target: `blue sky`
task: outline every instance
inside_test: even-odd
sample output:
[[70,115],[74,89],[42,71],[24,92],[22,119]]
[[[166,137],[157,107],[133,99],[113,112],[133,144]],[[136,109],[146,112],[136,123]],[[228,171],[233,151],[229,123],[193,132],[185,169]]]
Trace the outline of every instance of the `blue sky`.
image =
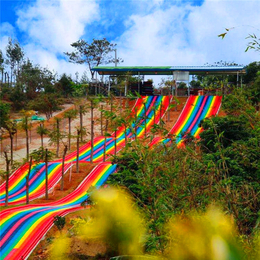
[[[87,67],[83,65],[77,66],[66,61],[63,52],[71,51],[70,43],[76,41],[81,38],[90,41],[94,38],[106,38],[113,43],[117,43],[118,53],[125,61],[123,65],[201,65],[221,60],[236,62],[244,65],[259,59],[259,55],[253,51],[245,53],[246,43],[245,37],[250,33],[260,34],[260,0],[207,0],[201,1],[175,0],[59,0],[37,0],[31,1],[1,0],[0,33],[0,48],[4,51],[9,37],[16,38],[20,43],[28,57],[41,66],[47,67],[59,73],[67,72],[73,75],[77,70],[81,74]],[[222,41],[217,35],[224,32],[226,28],[234,27]]]

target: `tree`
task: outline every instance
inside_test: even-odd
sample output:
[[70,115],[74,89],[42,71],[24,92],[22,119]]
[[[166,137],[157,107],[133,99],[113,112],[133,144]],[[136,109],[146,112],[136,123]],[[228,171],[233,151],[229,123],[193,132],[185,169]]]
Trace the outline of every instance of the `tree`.
[[95,71],[91,71],[91,67],[92,68],[101,64],[108,64],[116,61],[117,63],[122,62],[122,58],[118,58],[115,60],[112,56],[108,55],[115,50],[116,44],[113,44],[109,42],[106,38],[104,38],[100,40],[93,39],[93,42],[90,44],[84,40],[82,39],[78,40],[78,41],[71,44],[71,46],[75,48],[77,50],[75,52],[67,53],[69,52],[64,53],[69,57],[69,61],[71,62],[80,64],[87,63],[88,66],[91,73],[91,76],[93,80]]
[[0,128],[4,128],[6,123],[9,119],[10,115],[10,111],[11,107],[10,104],[4,102],[0,100],[0,109],[1,113],[0,120]]
[[43,147],[43,136],[48,134],[48,129],[44,127],[44,124],[41,124],[37,127],[36,132],[37,130],[37,134],[39,134],[41,138],[41,147]]
[[253,82],[257,76],[257,72],[260,71],[260,62],[253,62],[249,64],[245,68],[247,72],[246,75],[243,76],[243,82],[246,84]]
[[62,74],[59,80],[56,84],[56,88],[57,88],[61,91],[62,95],[63,96],[67,98],[69,95],[71,96],[73,92],[73,83],[71,77],[69,76],[64,73],[65,74]]
[[49,131],[50,143],[51,144],[56,143],[56,155],[58,158],[59,154],[60,141],[62,141],[64,137],[65,139],[66,134],[61,131],[60,128],[60,124],[61,118],[54,117],[55,121],[55,123],[52,131]]
[[[79,173],[79,144],[80,134],[80,130],[81,129],[77,128],[77,137],[76,135],[77,139],[77,147],[76,162],[76,172]],[[93,157],[90,157],[92,158],[91,161],[92,163]]]
[[17,73],[19,73],[20,64],[24,56],[24,53],[20,46],[18,41],[13,42],[11,38],[9,38],[7,47],[6,48],[6,55],[8,59],[7,60],[8,64],[10,64],[11,72],[11,86],[12,84],[13,73],[14,71],[16,65],[17,67]]
[[59,215],[55,216],[54,215],[54,219],[53,224],[57,227],[60,232],[61,234],[62,232],[62,230],[66,223],[65,217],[61,216],[57,216]]
[[48,121],[52,116],[54,112],[61,109],[60,105],[64,104],[63,103],[63,99],[58,96],[58,95],[53,93],[47,94],[41,93],[38,97],[33,100],[29,102],[28,106],[29,108],[40,112],[45,114]]
[[5,171],[6,179],[5,189],[6,191],[5,205],[7,208],[8,204],[8,200],[9,196],[8,190],[9,192],[9,176],[10,170],[9,168],[11,160],[8,157],[8,148],[6,147],[4,151],[4,155],[6,163],[6,173]]
[[79,108],[78,112],[79,110],[80,120],[80,134],[81,142],[83,142],[83,132],[84,134],[83,125],[83,115],[85,115],[87,111],[86,107],[84,106],[86,105],[81,104],[80,106],[79,104]]
[[48,200],[48,159],[49,161],[48,153],[48,149],[45,149],[45,199]]
[[64,184],[64,169],[65,159],[68,148],[68,147],[65,143],[64,148],[62,159],[62,169],[61,184],[61,189],[63,192]]
[[31,171],[32,163],[32,157],[31,155],[29,164],[29,168],[26,178],[26,204],[29,204],[29,180]]
[[53,84],[54,78],[55,80],[55,75],[50,70],[46,68],[42,68],[38,65],[34,65],[28,58],[22,65],[21,68],[21,72],[19,73],[18,82],[23,88],[23,90],[26,94],[26,98],[29,100],[36,98],[38,95],[44,91],[46,93],[53,93],[57,92]]
[[4,127],[8,132],[10,140],[11,145],[10,146],[11,165],[13,164],[13,142],[14,136],[17,132],[17,124],[16,122],[11,120],[7,120],[5,123]]
[[69,110],[64,113],[64,118],[68,118],[69,129],[68,140],[68,148],[70,151],[71,147],[71,121],[76,118],[77,114],[77,110],[73,109]]
[[4,59],[3,54],[1,49],[0,51],[0,71],[2,75],[1,76],[1,88],[3,84],[3,80],[4,66]]
[[29,111],[22,110],[21,112],[23,116],[21,123],[19,125],[21,129],[25,131],[26,135],[26,158],[28,162],[29,158],[29,132],[28,132],[31,128],[31,124],[28,123],[31,121],[31,117],[32,113],[33,112]]

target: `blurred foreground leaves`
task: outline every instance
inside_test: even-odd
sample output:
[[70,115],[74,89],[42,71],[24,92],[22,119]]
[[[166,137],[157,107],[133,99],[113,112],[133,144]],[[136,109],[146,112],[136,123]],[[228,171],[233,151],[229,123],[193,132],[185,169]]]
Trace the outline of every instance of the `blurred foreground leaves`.
[[[165,226],[168,241],[166,249],[163,253],[154,253],[152,259],[205,260],[260,259],[260,244],[259,233],[255,233],[253,238],[250,243],[243,237],[239,235],[234,219],[230,215],[224,214],[218,207],[210,205],[205,213],[191,212],[187,215],[181,214],[172,217]],[[146,224],[139,211],[135,208],[134,203],[130,196],[121,190],[117,190],[113,188],[107,188],[92,192],[91,198],[94,203],[91,209],[86,209],[86,218],[79,221],[74,220],[73,233],[85,240],[100,239],[107,244],[107,251],[106,258],[114,256],[123,255],[127,258],[136,259],[143,255],[148,257],[144,252],[144,247],[146,236]],[[68,256],[69,242],[70,237],[67,235],[56,240],[53,246],[52,259],[64,259]]]

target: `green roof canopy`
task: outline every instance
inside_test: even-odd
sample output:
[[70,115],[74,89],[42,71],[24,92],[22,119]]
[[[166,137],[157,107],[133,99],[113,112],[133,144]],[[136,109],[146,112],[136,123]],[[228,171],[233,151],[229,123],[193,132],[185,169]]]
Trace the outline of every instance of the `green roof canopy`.
[[172,75],[176,71],[188,71],[190,75],[203,75],[207,74],[216,75],[221,74],[221,75],[225,74],[229,75],[234,74],[246,74],[245,67],[241,66],[124,66],[114,67],[101,66],[90,69],[99,73],[99,75],[125,75],[128,73],[132,75]]

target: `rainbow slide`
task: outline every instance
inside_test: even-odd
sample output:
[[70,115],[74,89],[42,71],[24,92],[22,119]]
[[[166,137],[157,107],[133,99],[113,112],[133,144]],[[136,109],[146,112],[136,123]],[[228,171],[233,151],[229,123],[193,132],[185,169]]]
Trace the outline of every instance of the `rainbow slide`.
[[[132,114],[129,119],[129,121],[133,120],[133,115],[137,114],[137,118],[136,122],[132,122],[130,126],[126,129],[122,126],[118,128],[117,132],[112,134],[111,137],[106,138],[106,143],[105,141],[105,137],[101,136],[94,139],[93,156],[93,162],[97,163],[103,161],[104,154],[104,150],[106,150],[106,159],[110,155],[115,153],[115,145],[117,149],[117,152],[125,146],[125,132],[130,140],[134,138],[135,134],[133,130],[137,129],[137,138],[143,138],[145,131],[145,124],[147,133],[150,131],[152,124],[157,124],[167,109],[172,98],[168,96],[144,96],[146,97],[139,98],[132,110]],[[27,164],[22,166],[11,175],[9,179],[9,188],[8,205],[16,205],[25,203],[26,199],[26,177],[28,173],[29,165]],[[33,165],[29,178],[29,197],[30,201],[41,197],[45,194],[45,174],[46,170],[45,163],[41,162],[41,163]],[[62,160],[60,159],[48,163],[48,186],[49,190],[53,189],[58,182],[60,182],[62,169]],[[79,163],[85,163],[90,162],[91,145],[89,141],[88,143],[79,148]],[[65,157],[65,174],[76,162],[77,152],[75,151]],[[5,201],[5,182],[0,187],[0,205],[4,205]]]
[[[53,217],[57,215],[63,216],[71,212],[73,212],[82,208],[81,204],[87,200],[88,196],[87,191],[90,186],[99,187],[106,180],[109,175],[115,171],[116,167],[117,166],[107,162],[98,165],[93,170],[84,180],[75,191],[59,201],[38,205],[28,205],[6,210],[0,213],[0,221],[1,227],[0,236],[1,240],[0,244],[1,252],[1,259],[26,259],[53,224]],[[189,98],[177,122],[170,132],[171,133],[177,133],[176,124],[181,121],[180,125],[186,125],[182,131],[193,130],[195,134],[200,132],[199,126],[195,128],[196,123],[192,122],[187,126],[189,119],[193,113],[193,120],[197,120],[199,118],[203,118],[203,108],[210,100],[206,99],[199,102],[198,97]],[[220,105],[212,105],[214,101],[213,99],[208,107],[205,117],[216,114],[219,109]],[[185,137],[185,132],[181,137]]]
[[[188,134],[198,139],[200,134],[203,130],[200,124],[203,119],[208,118],[217,114],[220,108],[221,104],[222,96],[190,96],[187,101],[177,121],[170,131],[169,131],[168,135],[176,138],[176,142],[178,147],[184,146],[185,140]],[[157,137],[150,143],[150,147],[158,143],[162,143],[167,144],[165,143],[171,142],[172,138],[165,138]]]
[[82,209],[82,203],[86,202],[89,195],[87,192],[90,187],[98,188],[103,184],[110,174],[114,173],[116,169],[116,165],[114,165],[109,162],[104,162],[96,166],[91,172],[74,191],[62,199],[55,202],[37,205],[31,205],[21,206],[5,210],[0,213],[0,223],[1,227],[0,232],[0,259],[12,259],[16,260],[21,259],[26,259],[44,236],[53,224],[54,216],[64,216],[72,212]]
[[[81,205],[88,197],[87,191],[90,186],[99,187],[106,179],[109,175],[115,171],[116,166],[108,162],[106,162],[98,165],[85,179],[76,190],[64,198],[56,202],[38,205],[28,205],[6,210],[0,214],[0,221],[1,227],[0,236],[1,240],[0,244],[1,252],[1,259],[26,259],[37,245],[44,235],[50,229],[53,224],[53,217],[57,215],[63,216],[71,212],[81,209]],[[149,130],[149,124],[151,120],[155,120],[152,122],[160,122],[151,116],[152,110],[156,117],[157,113],[155,109],[146,109],[146,118],[138,120],[146,123],[147,131]],[[169,103],[169,99],[165,101],[166,105],[160,100],[160,115],[164,114]],[[59,167],[59,163],[57,161],[49,163],[48,170],[55,171],[50,169],[52,166],[54,170]],[[139,137],[143,137],[143,133],[141,130],[138,135]],[[124,137],[122,133],[118,132],[119,137]],[[23,166],[19,170],[23,172]],[[37,173],[41,171],[36,169]],[[38,164],[35,168],[40,167]],[[125,133],[125,129],[121,132]]]

